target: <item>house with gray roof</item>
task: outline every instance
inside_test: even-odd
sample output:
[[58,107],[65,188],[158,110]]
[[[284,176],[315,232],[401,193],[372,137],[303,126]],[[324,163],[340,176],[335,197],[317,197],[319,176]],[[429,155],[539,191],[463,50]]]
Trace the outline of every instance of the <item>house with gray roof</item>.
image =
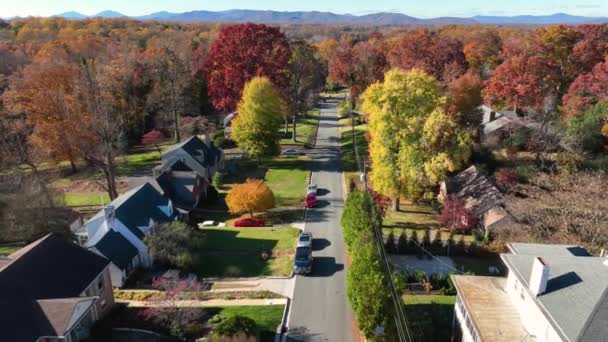
[[608,341],[608,260],[607,256],[593,257],[584,248],[574,245],[558,245],[514,243],[509,245],[510,253],[500,255],[508,270],[508,277],[486,277],[455,275],[451,277],[459,295],[455,306],[455,329],[460,341],[554,341],[585,342]]
[[147,183],[123,194],[107,205],[93,217],[85,223],[84,228],[77,233],[78,241],[92,251],[109,259],[113,286],[120,288],[137,267],[149,268],[154,262],[144,241],[146,236],[150,235],[158,224],[172,221],[177,217],[177,213],[171,200],[166,198],[151,183]]
[[5,258],[0,258],[0,341],[79,341],[88,337],[90,329],[94,322],[109,312],[114,304],[114,300],[109,271],[110,261],[55,234],[50,234],[26,246]]
[[520,128],[537,129],[541,126],[539,123],[531,119],[519,112],[512,110],[496,110],[486,105],[482,105],[477,108],[478,113],[479,111],[482,117],[480,129],[482,142],[487,145],[495,146],[500,144],[506,135],[515,130]]
[[186,212],[198,206],[200,202],[208,197],[213,190],[211,186],[211,181],[214,174],[223,167],[224,156],[223,151],[215,146],[206,135],[204,142],[195,135],[184,142],[174,145],[162,155],[162,165],[154,169],[154,177],[166,196],[171,199],[176,206]]

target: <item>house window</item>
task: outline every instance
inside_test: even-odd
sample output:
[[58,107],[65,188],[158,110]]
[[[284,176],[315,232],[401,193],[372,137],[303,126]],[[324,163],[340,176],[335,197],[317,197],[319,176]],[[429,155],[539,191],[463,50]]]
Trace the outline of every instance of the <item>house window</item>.
[[100,292],[103,288],[104,278],[103,273],[98,279],[97,287]]

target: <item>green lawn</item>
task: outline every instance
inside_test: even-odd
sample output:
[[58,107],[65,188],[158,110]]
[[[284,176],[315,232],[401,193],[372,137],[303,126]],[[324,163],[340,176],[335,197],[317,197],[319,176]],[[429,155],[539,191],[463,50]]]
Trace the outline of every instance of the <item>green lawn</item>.
[[248,178],[257,178],[264,179],[266,183],[272,190],[275,196],[276,203],[276,207],[301,206],[304,200],[305,192],[307,183],[307,179],[310,173],[310,167],[311,159],[305,156],[282,156],[264,160],[260,166],[256,161],[248,160],[244,160],[239,163],[238,177],[227,177],[226,182],[228,186],[235,183],[242,183]]
[[[422,239],[424,232],[427,228],[431,228],[431,238],[433,238],[436,229],[443,228],[436,218],[437,212],[431,207],[427,205],[423,205],[413,204],[409,202],[402,201],[400,205],[400,209],[397,213],[388,209],[383,225],[383,233],[386,237],[392,231],[396,238],[404,231],[409,238],[413,232],[417,230],[418,238]],[[449,237],[449,232],[442,230],[441,237],[443,241],[447,241]],[[465,242],[469,243],[475,240],[472,235],[464,235]],[[454,240],[459,241],[462,234],[455,234]]]
[[116,169],[116,176],[127,176],[132,174],[137,171],[144,169],[150,169],[160,163],[161,159],[157,150],[147,151],[136,153],[132,153],[122,157],[117,158]]
[[451,336],[451,332],[456,296],[426,295],[409,295],[407,294],[402,297],[406,316],[408,320],[411,333],[412,331],[414,341],[449,341]]
[[12,246],[0,246],[0,256],[5,256],[9,255],[13,253],[21,248],[20,246],[14,246],[10,245]]
[[[293,254],[297,236],[299,231],[294,228],[206,228],[201,231],[206,232],[206,239],[201,251],[195,257],[195,271],[200,277],[237,276],[247,277],[256,276],[289,276],[292,270]],[[266,260],[262,260],[261,251],[271,251],[274,256]]]
[[284,136],[284,125],[281,126],[280,132],[283,137],[280,142],[281,145],[291,145],[313,147],[311,146],[315,139],[314,135],[316,132],[315,127],[318,126],[320,111],[319,109],[312,109],[305,116],[301,116],[297,119],[296,128],[296,141],[294,142],[292,138],[293,131],[293,127],[290,122],[288,134]]
[[271,305],[267,306],[237,306],[213,308],[207,309],[212,312],[216,310],[223,316],[230,317],[230,316],[239,315],[251,318],[256,322],[259,335],[258,340],[263,342],[270,341],[274,341],[275,333],[276,330],[281,321],[284,309],[284,305]]
[[107,193],[76,193],[68,192],[63,194],[63,199],[66,206],[75,206],[73,207],[82,206],[101,206],[102,202],[106,204],[111,202],[111,201]]

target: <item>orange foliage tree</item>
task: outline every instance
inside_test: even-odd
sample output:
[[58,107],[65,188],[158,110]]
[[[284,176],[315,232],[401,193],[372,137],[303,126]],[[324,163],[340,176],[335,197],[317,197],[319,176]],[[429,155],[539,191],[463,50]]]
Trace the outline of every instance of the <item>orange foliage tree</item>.
[[232,189],[228,194],[226,198],[226,202],[231,213],[236,214],[247,212],[253,217],[253,211],[265,211],[274,208],[275,204],[274,194],[270,188],[264,184],[263,180],[249,178],[245,183],[236,185]]

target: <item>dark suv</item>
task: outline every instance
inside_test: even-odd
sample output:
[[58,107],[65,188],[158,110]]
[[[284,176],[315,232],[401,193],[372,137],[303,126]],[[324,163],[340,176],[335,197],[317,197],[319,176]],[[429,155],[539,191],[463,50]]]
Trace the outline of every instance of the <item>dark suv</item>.
[[310,246],[304,247],[297,247],[296,250],[294,263],[293,270],[295,274],[306,275],[310,274],[312,271],[312,262],[313,264],[312,250]]

